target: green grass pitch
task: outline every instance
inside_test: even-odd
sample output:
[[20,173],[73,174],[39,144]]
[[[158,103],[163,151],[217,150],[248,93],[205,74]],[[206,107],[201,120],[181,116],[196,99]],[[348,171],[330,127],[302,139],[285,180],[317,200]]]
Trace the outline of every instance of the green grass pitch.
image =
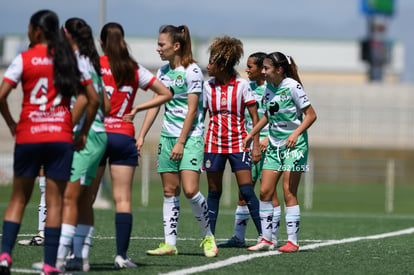
[[[140,206],[140,183],[134,185],[133,208],[133,228],[128,255],[140,266],[133,270],[113,270],[113,260],[116,252],[115,245],[114,209],[95,211],[95,236],[92,244],[90,256],[91,269],[87,274],[189,274],[193,271],[199,274],[362,274],[414,274],[413,247],[414,209],[414,187],[410,185],[396,185],[395,194],[394,213],[385,215],[385,186],[379,185],[315,184],[313,192],[313,209],[306,210],[302,207],[300,232],[299,237],[301,250],[294,254],[281,254],[277,252],[252,253],[245,249],[221,248],[217,258],[205,258],[199,245],[201,240],[198,226],[183,195],[181,199],[182,212],[179,223],[179,232],[177,244],[179,255],[159,257],[146,255],[145,250],[155,248],[163,239],[162,216],[162,193],[161,184],[155,180],[151,185],[148,207]],[[31,274],[31,264],[42,259],[43,247],[24,247],[16,244],[13,254],[12,274]],[[36,185],[31,200],[26,210],[18,239],[28,238],[37,231],[37,206],[39,195]],[[221,205],[216,232],[216,239],[223,240],[233,235],[234,206],[226,207]],[[0,186],[0,214],[3,216],[11,191],[11,186]],[[247,230],[248,244],[254,244],[257,234],[251,220]],[[282,219],[279,237],[281,245],[286,241],[285,225]],[[233,188],[232,206],[236,203],[235,182]],[[201,191],[206,195],[205,182],[201,181]],[[300,186],[300,199],[303,199],[303,186]],[[381,235],[389,232],[398,232],[390,235]]]

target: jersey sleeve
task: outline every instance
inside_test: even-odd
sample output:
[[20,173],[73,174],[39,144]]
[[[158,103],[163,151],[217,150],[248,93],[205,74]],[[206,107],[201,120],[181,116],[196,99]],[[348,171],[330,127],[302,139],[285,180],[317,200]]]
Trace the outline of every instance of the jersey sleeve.
[[187,71],[186,82],[187,80],[187,86],[188,88],[187,93],[202,93],[203,77],[201,70],[198,66],[194,65],[192,65]]
[[203,88],[203,107],[204,109],[208,109],[208,95],[211,94],[211,89],[210,85],[208,81],[206,81],[205,83],[204,81]]
[[20,53],[12,62],[9,66],[4,75],[3,80],[7,82],[15,88],[21,79],[23,71],[23,63],[22,56]]
[[138,72],[138,78],[139,78],[138,82],[139,82],[138,84],[141,89],[146,90],[151,86],[156,79],[154,75],[147,69],[141,65],[139,65]]
[[242,86],[243,98],[243,102],[244,102],[246,106],[253,104],[257,103],[256,102],[254,95],[249,83],[246,81],[244,81],[240,84],[244,85]]
[[86,85],[92,83],[92,78],[89,71],[88,67],[89,61],[86,57],[77,55],[78,67],[79,70],[81,74],[81,81],[82,85]]
[[292,92],[292,97],[297,107],[302,110],[310,105],[311,105],[311,103],[301,84],[300,83],[296,83],[298,84],[294,87],[292,89],[291,94]]

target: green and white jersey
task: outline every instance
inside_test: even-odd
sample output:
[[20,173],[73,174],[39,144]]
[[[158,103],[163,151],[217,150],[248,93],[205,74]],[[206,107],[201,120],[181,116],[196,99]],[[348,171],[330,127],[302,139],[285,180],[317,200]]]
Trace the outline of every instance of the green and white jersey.
[[172,137],[179,137],[184,124],[185,118],[188,112],[188,94],[195,93],[199,94],[199,102],[197,110],[197,115],[194,121],[193,126],[188,136],[203,136],[204,125],[203,120],[203,97],[202,93],[203,81],[203,75],[199,66],[194,63],[185,68],[181,66],[171,70],[169,63],[160,68],[157,73],[157,78],[167,87],[173,92],[173,98],[165,104],[165,110],[162,127],[161,136]]
[[[269,140],[271,145],[277,147],[284,147],[286,140],[293,131],[298,128],[301,123],[302,123],[303,117],[302,109],[308,107],[311,103],[300,83],[291,78],[286,78],[277,86],[267,83],[266,85],[264,102],[268,118],[269,132]],[[305,131],[298,137],[297,146],[302,144],[307,145],[307,132]]]
[[[78,63],[78,67],[81,73],[81,79],[82,83],[88,83],[92,82],[94,88],[97,93],[100,100],[100,105],[97,111],[94,122],[91,126],[91,130],[98,132],[105,132],[104,121],[104,115],[102,110],[104,91],[102,78],[98,75],[88,57],[80,55],[79,51],[74,51],[77,58]],[[74,126],[74,132],[78,131],[78,130],[82,129],[86,116],[86,110],[82,116],[78,124]],[[76,97],[72,97],[72,107],[76,99]]]
[[[257,85],[256,81],[250,81],[250,86],[253,92],[254,97],[256,101],[257,110],[258,114],[260,120],[266,111],[265,107],[263,103],[265,87],[264,85],[261,86]],[[251,117],[247,108],[246,107],[244,119],[245,117],[245,127],[247,132],[250,132],[253,128],[253,123]],[[260,140],[264,139],[268,134],[268,125],[265,125],[267,126],[263,127],[260,133]]]

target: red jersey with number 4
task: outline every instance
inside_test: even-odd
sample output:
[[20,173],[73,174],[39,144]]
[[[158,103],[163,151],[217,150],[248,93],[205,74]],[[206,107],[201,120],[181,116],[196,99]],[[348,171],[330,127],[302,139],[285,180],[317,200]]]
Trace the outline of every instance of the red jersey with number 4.
[[210,153],[231,153],[248,152],[249,150],[244,150],[242,144],[243,140],[247,134],[244,125],[244,115],[246,106],[256,102],[248,81],[239,77],[233,77],[228,85],[220,85],[215,77],[204,83],[204,109],[208,109],[210,119],[207,133],[205,141],[205,152]]
[[73,135],[70,108],[70,97],[64,97],[58,92],[53,83],[53,63],[52,59],[47,53],[47,47],[43,45],[35,45],[34,47],[22,53],[16,57],[8,68],[4,76],[3,80],[9,83],[15,88],[20,81],[22,82],[23,96],[22,110],[20,115],[20,119],[16,128],[16,144],[33,143],[58,142],[66,142],[73,143]]
[[138,88],[146,90],[150,87],[155,80],[155,76],[142,66],[140,65],[136,72],[135,81],[124,85],[120,87],[117,87],[115,80],[112,74],[107,56],[101,56],[100,60],[102,76],[106,91],[110,100],[112,108],[108,117],[105,117],[105,128],[108,133],[115,133],[124,134],[133,137],[135,136],[135,131],[134,124],[129,122],[123,121],[123,116],[131,112],[134,101]]

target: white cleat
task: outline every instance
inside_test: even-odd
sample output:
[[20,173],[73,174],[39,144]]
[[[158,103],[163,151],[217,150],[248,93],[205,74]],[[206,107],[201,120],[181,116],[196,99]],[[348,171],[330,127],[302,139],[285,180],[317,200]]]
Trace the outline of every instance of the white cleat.
[[270,251],[274,250],[274,244],[272,242],[268,241],[264,238],[262,238],[261,241],[256,244],[256,245],[248,247],[247,249],[250,251]]
[[122,256],[118,255],[117,255],[114,262],[114,265],[116,269],[131,268],[137,268],[137,265],[130,260],[132,259],[128,258],[124,259]]

